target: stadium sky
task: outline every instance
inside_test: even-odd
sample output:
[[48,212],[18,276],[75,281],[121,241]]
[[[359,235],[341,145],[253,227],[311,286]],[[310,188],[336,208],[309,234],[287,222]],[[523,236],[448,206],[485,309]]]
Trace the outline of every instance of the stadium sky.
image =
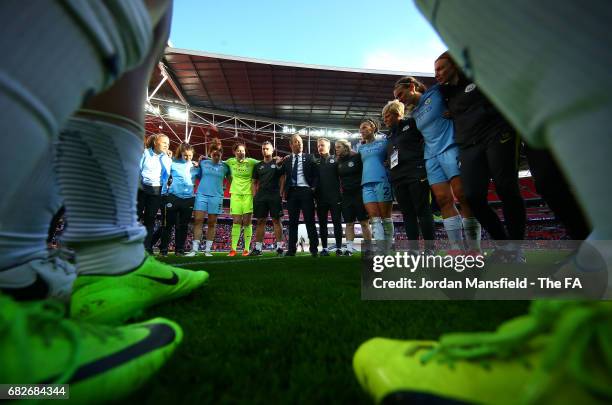
[[364,0],[313,0],[301,2],[282,0],[246,0],[224,1],[178,0],[174,2],[174,11],[170,41],[174,47],[214,53],[280,61],[332,66],[432,73],[434,59],[447,48],[418,11],[411,0],[387,3]]

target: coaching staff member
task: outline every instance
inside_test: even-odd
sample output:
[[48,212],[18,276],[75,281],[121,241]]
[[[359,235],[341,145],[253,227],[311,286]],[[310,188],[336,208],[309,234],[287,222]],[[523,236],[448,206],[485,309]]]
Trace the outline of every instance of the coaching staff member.
[[410,117],[404,118],[404,105],[396,99],[387,103],[382,112],[385,125],[389,128],[387,150],[387,159],[389,166],[390,180],[401,212],[403,216],[406,235],[412,250],[418,250],[419,230],[423,237],[427,253],[432,253],[434,249],[434,222],[430,204],[430,188],[427,178],[424,159],[424,143],[423,136],[417,128],[414,118]]
[[290,140],[291,154],[284,159],[283,168],[286,179],[283,192],[287,202],[287,206],[289,217],[289,245],[285,256],[295,256],[296,250],[299,219],[300,211],[302,211],[309,239],[310,251],[313,257],[318,256],[318,237],[315,224],[314,213],[315,209],[314,204],[314,191],[318,182],[318,168],[314,156],[310,154],[303,153],[303,143],[300,135],[294,134]]
[[319,223],[319,231],[322,247],[321,256],[329,256],[328,248],[328,212],[331,212],[336,247],[335,251],[337,256],[341,256],[342,238],[343,231],[342,227],[341,200],[340,183],[338,171],[338,160],[336,156],[330,155],[330,141],[326,138],[319,138],[317,142],[317,147],[319,154],[317,160],[319,171],[319,180],[315,195],[317,202],[317,206],[316,210]]
[[262,255],[263,249],[263,242],[265,234],[265,226],[269,214],[272,220],[276,241],[276,251],[279,255],[283,253],[282,242],[283,237],[281,223],[280,219],[283,214],[281,197],[280,193],[281,185],[285,180],[283,169],[273,157],[274,147],[268,140],[262,143],[262,150],[263,160],[256,164],[253,173],[253,179],[255,183],[256,192],[254,198],[254,215],[257,220],[257,225],[255,235],[255,247],[250,254],[252,256],[258,256]]
[[158,212],[161,207],[162,199],[161,191],[163,186],[167,183],[171,169],[172,160],[168,157],[167,152],[170,144],[169,139],[166,135],[160,133],[155,136],[150,147],[145,150],[140,161],[140,181],[144,196],[143,200],[144,208],[143,218],[144,225],[147,231],[147,235],[144,242],[145,249],[149,254],[153,254],[154,229],[156,217]]
[[[455,142],[460,145],[459,154],[464,193],[475,216],[492,238],[499,241],[508,239],[513,241],[525,239],[526,213],[519,187],[517,157],[519,139],[516,132],[472,81],[463,75],[448,53],[444,52],[435,62],[436,80],[440,85],[440,89],[445,98],[450,116],[455,125]],[[503,204],[504,224],[488,203],[487,196],[491,177],[495,185],[495,189]],[[519,245],[514,243],[505,243],[500,245],[506,260],[513,262],[524,262],[524,257]]]

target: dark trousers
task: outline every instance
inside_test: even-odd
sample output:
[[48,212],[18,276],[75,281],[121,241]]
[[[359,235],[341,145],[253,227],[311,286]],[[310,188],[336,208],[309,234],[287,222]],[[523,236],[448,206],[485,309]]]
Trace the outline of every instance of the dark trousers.
[[66,206],[62,205],[59,210],[55,213],[51,221],[48,231],[48,236],[46,242],[48,244],[50,244],[55,236],[56,235],[56,231],[60,221],[64,216],[65,214],[65,207]]
[[307,187],[290,187],[287,194],[287,205],[289,217],[289,240],[288,253],[295,253],[296,249],[300,211],[302,212],[305,225],[306,225],[310,246],[310,252],[318,252],[318,238],[315,224],[314,213],[314,199],[312,190]]
[[143,186],[143,203],[144,207],[143,214],[143,219],[144,225],[147,231],[147,235],[144,242],[145,250],[152,253],[153,243],[155,222],[157,214],[162,202],[161,187]]
[[425,249],[433,249],[435,237],[435,227],[430,202],[430,187],[428,181],[413,181],[395,182],[393,185],[394,193],[400,209],[402,213],[406,235],[410,245],[410,249],[418,249],[419,232],[425,241]]
[[183,199],[171,194],[163,197],[164,223],[162,229],[160,251],[167,252],[171,234],[173,228],[175,228],[175,252],[184,252],[184,248],[187,235],[188,225],[191,219],[195,197]]
[[319,231],[322,247],[327,250],[328,240],[328,212],[331,212],[332,221],[334,230],[334,236],[336,244],[336,249],[340,249],[342,244],[342,238],[343,234],[342,225],[341,203],[318,202],[316,208],[319,225]]
[[[518,181],[517,155],[518,147],[516,134],[498,134],[480,142],[460,149],[461,175],[465,196],[475,216],[486,231],[496,240],[523,240],[525,233],[526,215],[524,202],[520,193]],[[491,177],[494,181],[496,192],[503,204],[502,208],[505,220],[505,227],[493,209],[489,206],[487,196]]]
[[574,195],[572,189],[551,153],[547,150],[537,150],[526,146],[525,149],[531,173],[535,183],[537,192],[541,195],[548,205],[565,227],[568,233],[573,240],[584,240],[591,232],[591,227],[582,209]]
[[143,189],[139,187],[137,194],[137,219],[140,223],[144,221],[144,211],[146,195]]

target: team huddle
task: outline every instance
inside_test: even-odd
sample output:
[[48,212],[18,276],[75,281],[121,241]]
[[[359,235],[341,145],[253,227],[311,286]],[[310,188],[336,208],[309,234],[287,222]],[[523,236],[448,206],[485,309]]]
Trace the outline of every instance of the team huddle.
[[[180,144],[172,161],[167,155],[168,139],[164,134],[152,135],[141,162],[144,221],[148,231],[145,247],[152,254],[152,234],[158,207],[163,209],[163,228],[160,252],[166,256],[171,228],[176,227],[176,255],[196,256],[203,242],[205,255],[211,257],[217,219],[223,210],[224,180],[229,183],[230,211],[232,219],[230,256],[236,256],[241,233],[244,237],[242,256],[261,255],[266,222],[270,216],[273,223],[277,254],[284,253],[282,226],[282,201],[286,199],[289,218],[287,256],[295,255],[300,211],[307,231],[311,255],[328,255],[328,214],[332,220],[336,255],[351,255],[354,249],[355,223],[360,223],[364,240],[390,247],[394,237],[392,206],[395,199],[402,214],[410,251],[420,251],[419,238],[424,239],[423,250],[430,255],[434,253],[435,226],[431,207],[432,195],[440,209],[450,246],[447,254],[480,254],[481,225],[498,243],[495,255],[504,262],[523,262],[525,258],[518,243],[525,235],[526,213],[518,182],[518,145],[520,140],[515,131],[472,82],[463,75],[446,51],[435,62],[437,84],[428,89],[412,76],[399,78],[391,90],[394,98],[383,107],[381,115],[387,132],[381,133],[377,118],[363,118],[359,128],[361,138],[354,150],[347,138],[334,141],[335,156],[330,154],[331,141],[325,137],[317,139],[317,155],[303,153],[302,137],[295,133],[290,139],[291,154],[282,158],[276,156],[273,145],[266,141],[261,145],[262,161],[246,157],[246,144],[238,143],[233,146],[234,157],[222,161],[222,144],[216,137],[198,162],[193,160],[193,146]],[[491,178],[503,204],[504,223],[488,205],[487,194]],[[191,251],[185,252],[186,233],[194,211],[194,235]],[[257,222],[254,248],[250,250],[253,215]],[[205,217],[207,221],[206,239],[202,241],[202,230]],[[343,220],[346,227],[346,247],[343,248]],[[319,222],[319,233],[315,224],[315,212]],[[318,252],[319,237],[323,249]]]
[[[284,248],[281,220],[283,213],[282,200],[286,199],[290,214],[289,245],[286,255],[295,255],[297,242],[297,226],[301,209],[309,234],[312,253],[316,252],[318,235],[314,225],[315,201],[317,214],[321,223],[322,255],[327,255],[327,213],[331,211],[338,254],[352,254],[354,235],[353,224],[357,218],[362,224],[366,238],[370,239],[366,213],[360,201],[361,163],[347,141],[337,141],[337,159],[329,154],[330,142],[324,138],[318,139],[319,157],[302,153],[303,144],[299,134],[290,138],[294,159],[274,157],[274,147],[269,141],[262,144],[262,160],[247,158],[245,145],[239,142],[233,146],[234,157],[222,161],[223,147],[217,138],[209,145],[207,156],[201,156],[198,162],[193,160],[193,147],[184,143],[179,146],[172,160],[168,155],[168,138],[162,133],[149,138],[150,147],[146,149],[141,160],[141,206],[144,211],[143,217],[149,235],[153,235],[153,231],[158,208],[162,207],[163,227],[160,248],[161,255],[167,254],[170,231],[175,227],[175,254],[194,257],[199,251],[205,217],[208,222],[203,254],[210,257],[218,217],[223,211],[224,179],[229,183],[230,211],[233,221],[230,257],[237,255],[237,247],[242,232],[244,239],[243,255],[261,256],[266,222],[271,218],[276,239],[276,253],[283,254]],[[194,235],[191,251],[185,252],[187,227],[193,213],[194,221]],[[342,214],[348,225],[348,249],[341,251],[342,239]],[[257,221],[254,248],[249,252],[253,232],[251,223],[253,215]],[[147,236],[145,248],[152,254],[153,236]],[[157,173],[155,179],[150,173]]]
[[[0,2],[5,53],[0,64],[0,123],[3,136],[1,172],[6,174],[0,208],[0,380],[9,397],[32,397],[33,384],[67,384],[70,399],[78,403],[114,402],[134,393],[151,397],[170,386],[200,385],[199,390],[174,389],[181,401],[247,398],[262,403],[284,390],[282,398],[339,402],[353,397],[341,365],[353,340],[380,333],[357,348],[352,363],[356,378],[376,403],[610,403],[612,399],[612,306],[609,301],[574,299],[575,295],[544,296],[532,302],[529,313],[506,322],[492,332],[444,334],[437,342],[428,335],[453,329],[436,318],[436,311],[460,319],[465,308],[472,326],[488,328],[486,315],[510,316],[496,305],[458,306],[406,303],[399,316],[368,304],[352,306],[358,295],[340,290],[327,298],[310,283],[293,290],[303,272],[291,270],[279,296],[268,288],[248,289],[247,309],[236,317],[185,318],[185,313],[213,312],[227,303],[222,284],[241,289],[240,278],[222,277],[205,292],[209,272],[170,265],[151,256],[157,212],[163,210],[161,252],[166,254],[174,227],[177,254],[210,254],[228,181],[232,221],[232,256],[238,255],[239,236],[244,235],[242,254],[260,255],[267,218],[272,217],[277,251],[294,257],[301,223],[305,224],[312,256],[328,254],[327,221],[331,214],[337,253],[341,253],[342,221],[346,223],[347,251],[352,251],[358,221],[364,238],[386,248],[393,239],[392,202],[398,201],[411,249],[435,250],[431,200],[439,205],[452,253],[479,254],[481,227],[495,240],[495,257],[506,264],[525,261],[519,242],[525,235],[525,210],[517,179],[517,147],[522,137],[536,189],[580,246],[549,268],[552,278],[578,271],[605,289],[600,297],[610,299],[612,258],[611,161],[612,139],[607,133],[612,102],[609,79],[611,35],[604,35],[612,18],[611,2],[538,2],[416,1],[416,5],[445,41],[466,77],[446,52],[435,61],[436,85],[427,88],[413,77],[401,77],[390,90],[381,118],[388,130],[383,136],[376,119],[365,117],[360,124],[361,143],[353,147],[348,140],[335,140],[318,139],[318,155],[304,153],[300,135],[290,137],[290,155],[276,158],[272,144],[262,143],[262,161],[247,157],[245,144],[233,145],[234,157],[223,161],[223,147],[217,139],[208,145],[205,158],[194,161],[194,148],[183,143],[170,159],[167,136],[154,135],[143,152],[144,104],[152,75],[168,42],[173,7],[169,0],[129,0],[28,2],[9,0]],[[74,253],[65,257],[61,249],[47,250],[48,225],[61,204],[65,207],[66,226],[61,239]],[[159,379],[160,390],[138,390],[169,360],[181,342],[196,348],[175,362],[175,376]],[[142,319],[149,309],[193,293],[197,295],[183,307],[165,308],[183,321],[198,319],[184,330],[177,322],[161,317]],[[487,193],[491,178],[503,207],[503,222],[488,204]],[[333,308],[346,303],[362,312],[346,323]],[[356,274],[347,272],[340,279],[323,277],[333,289],[338,279],[354,292]],[[284,199],[289,218],[286,248],[280,218]],[[186,252],[187,225],[194,218],[194,248]],[[275,315],[265,308],[286,311],[286,322],[260,322]],[[403,323],[413,322],[416,334],[399,341]],[[253,377],[277,352],[281,361]],[[254,249],[250,250],[253,215],[257,221]],[[209,372],[193,380],[189,366]],[[321,252],[314,214],[320,225]],[[336,388],[326,398],[324,386]],[[252,324],[261,329],[251,338]],[[236,397],[236,387],[248,388]]]

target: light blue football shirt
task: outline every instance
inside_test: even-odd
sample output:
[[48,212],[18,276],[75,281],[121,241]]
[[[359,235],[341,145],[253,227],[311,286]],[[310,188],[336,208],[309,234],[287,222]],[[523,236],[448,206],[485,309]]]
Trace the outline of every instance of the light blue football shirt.
[[427,90],[421,97],[416,107],[412,112],[412,114],[416,121],[417,126],[423,135],[425,141],[424,158],[427,159],[438,155],[446,150],[450,147],[455,144],[454,137],[454,128],[452,120],[443,117],[442,115],[447,109],[442,95],[439,89],[439,85],[436,84]]

